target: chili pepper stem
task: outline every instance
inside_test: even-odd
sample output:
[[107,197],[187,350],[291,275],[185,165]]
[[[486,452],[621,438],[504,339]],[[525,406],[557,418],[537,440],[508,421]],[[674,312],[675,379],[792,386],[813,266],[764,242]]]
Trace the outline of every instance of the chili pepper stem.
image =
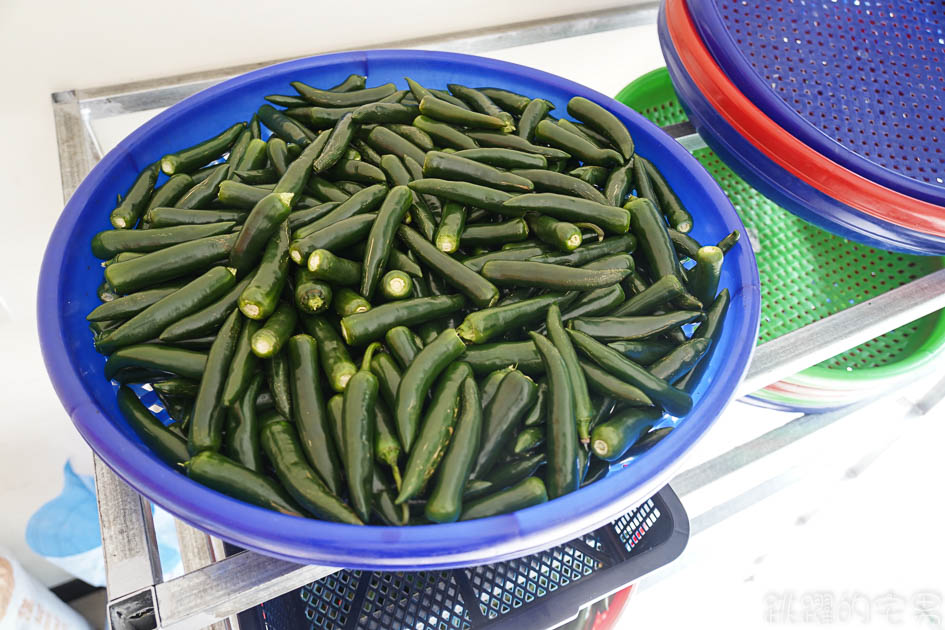
[[605,234],[602,228],[593,223],[585,222],[575,222],[574,225],[580,228],[584,228],[592,230],[596,233],[598,238],[598,242],[603,241],[605,237]]
[[395,463],[391,465],[391,471],[395,484],[398,494],[401,490],[402,484],[402,479],[400,469]]
[[370,371],[370,366],[374,353],[383,345],[379,342],[371,342],[365,350],[363,356],[361,366],[361,371]]

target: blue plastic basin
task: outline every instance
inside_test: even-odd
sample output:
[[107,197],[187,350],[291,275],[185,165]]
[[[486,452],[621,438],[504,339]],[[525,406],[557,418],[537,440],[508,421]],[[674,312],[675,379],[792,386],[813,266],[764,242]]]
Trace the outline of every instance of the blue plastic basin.
[[334,54],[288,62],[236,77],[184,100],[143,125],[103,158],[78,188],[59,219],[45,253],[39,284],[39,329],[46,366],[60,399],[78,430],[102,460],[137,491],[186,522],[240,546],[293,561],[370,569],[454,567],[486,563],[533,553],[595,529],[643,501],[665,484],[678,460],[702,436],[732,398],[755,346],[760,310],[759,278],[753,255],[745,240],[728,254],[720,285],[731,290],[731,307],[725,329],[696,391],[694,409],[667,438],[620,470],[578,492],[526,510],[472,522],[410,527],[358,527],[286,516],[234,500],[189,480],[151,454],[123,420],[116,406],[115,386],[103,378],[104,358],[95,351],[84,316],[97,305],[96,288],[103,278],[100,262],[92,256],[89,244],[93,234],[109,227],[108,217],[117,195],[129,187],[139,170],[164,154],[204,139],[236,120],[247,120],[270,93],[286,93],[289,81],[300,80],[319,86],[335,84],[352,72],[367,75],[370,86],[392,81],[404,87],[407,75],[430,87],[443,87],[449,82],[504,88],[555,102],[561,116],[570,97],[581,95],[604,106],[620,118],[633,133],[638,151],[656,164],[697,219],[693,237],[711,243],[743,225],[722,191],[690,154],[643,117],[606,96],[559,77],[522,66],[471,56],[436,52],[391,50]]

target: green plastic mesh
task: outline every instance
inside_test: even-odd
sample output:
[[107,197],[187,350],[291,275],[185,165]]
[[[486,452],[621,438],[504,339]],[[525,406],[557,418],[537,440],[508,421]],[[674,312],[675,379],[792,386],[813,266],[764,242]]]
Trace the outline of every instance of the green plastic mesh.
[[897,362],[909,356],[922,344],[932,327],[932,318],[925,318],[901,327],[829,359],[819,364],[825,368],[851,370],[859,368],[876,367]]
[[[745,224],[758,263],[762,294],[761,320],[758,343],[764,343],[925,275],[942,267],[942,258],[904,255],[868,247],[829,233],[803,221],[767,199],[734,173],[707,147],[693,154],[722,187]],[[925,341],[933,328],[937,315],[933,314],[892,331],[821,363],[821,367],[845,371],[882,366],[897,362],[908,356]],[[688,119],[675,96],[666,70],[646,76],[637,91],[626,89],[616,97],[661,127],[684,122]]]

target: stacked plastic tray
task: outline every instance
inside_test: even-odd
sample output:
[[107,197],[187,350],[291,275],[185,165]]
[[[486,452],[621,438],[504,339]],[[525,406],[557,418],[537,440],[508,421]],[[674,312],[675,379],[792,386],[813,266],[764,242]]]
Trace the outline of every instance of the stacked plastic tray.
[[[750,186],[709,148],[700,148],[693,153],[724,190],[744,222],[758,262],[762,289],[762,314],[758,342],[763,343],[943,267],[942,258],[902,254],[869,247],[823,231],[782,208]],[[945,313],[939,312],[913,322],[754,393],[749,401],[785,410],[812,411],[841,407],[879,394],[931,368],[934,359],[945,349]],[[660,69],[634,80],[616,98],[662,127],[685,122],[688,116],[680,105],[666,69]]]
[[716,154],[752,187],[792,213],[827,231],[875,248],[921,254],[945,254],[945,14],[941,3],[924,0],[810,0],[803,2],[745,2],[741,0],[664,0],[659,17],[660,42],[679,100],[696,129]]

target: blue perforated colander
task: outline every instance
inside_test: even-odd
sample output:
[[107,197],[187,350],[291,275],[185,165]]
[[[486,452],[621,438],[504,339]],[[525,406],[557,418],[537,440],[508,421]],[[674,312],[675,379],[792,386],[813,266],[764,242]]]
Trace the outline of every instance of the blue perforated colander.
[[[663,0],[658,20],[661,47],[678,96],[691,121],[710,147],[747,182],[786,209],[816,226],[876,248],[923,254],[945,254],[945,207],[890,187],[839,162],[840,148],[819,150],[769,116],[723,69],[706,45],[685,0]],[[850,99],[832,86],[817,87],[808,69],[793,63],[777,64],[781,79],[794,82],[794,88],[812,102],[830,103],[829,119],[839,133],[842,117],[853,106]],[[872,113],[863,114],[864,134],[875,134],[878,139],[902,123],[880,106]],[[925,143],[919,135],[909,146],[907,134],[901,150],[914,150],[917,155],[934,154],[938,145]],[[744,38],[766,37],[781,26],[769,24],[763,28],[755,25],[739,34]],[[873,43],[867,37],[854,43],[864,56],[874,53]],[[821,65],[831,63],[811,53]],[[837,56],[842,56],[840,44],[836,44]],[[892,151],[900,147],[889,142]]]
[[945,205],[945,4],[940,0],[834,0],[778,2],[746,2],[742,0],[687,0],[687,5],[705,45],[728,77],[749,99],[785,130],[846,168],[891,189],[939,205]]

